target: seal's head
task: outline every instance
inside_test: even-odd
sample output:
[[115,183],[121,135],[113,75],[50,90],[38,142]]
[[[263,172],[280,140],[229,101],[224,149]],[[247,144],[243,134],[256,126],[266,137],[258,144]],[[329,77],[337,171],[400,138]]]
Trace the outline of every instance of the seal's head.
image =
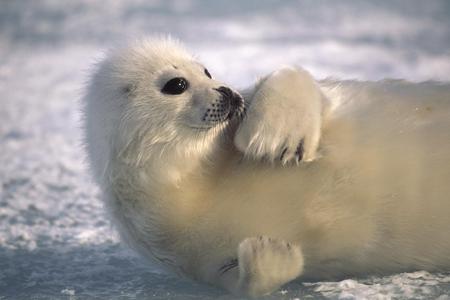
[[207,69],[190,55],[178,42],[170,39],[147,39],[113,53],[101,63],[91,82],[87,97],[87,121],[88,143],[92,156],[104,161],[103,167],[106,168],[109,160],[115,157],[136,165],[144,164],[151,156],[160,156],[167,152],[176,152],[184,157],[210,148],[210,141],[219,135],[237,115],[241,114],[244,108],[242,97],[236,92],[213,78]]

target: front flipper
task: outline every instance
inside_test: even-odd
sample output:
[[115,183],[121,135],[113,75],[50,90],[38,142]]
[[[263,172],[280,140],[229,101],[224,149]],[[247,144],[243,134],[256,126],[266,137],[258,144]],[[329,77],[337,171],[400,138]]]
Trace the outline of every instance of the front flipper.
[[271,293],[290,281],[296,278],[302,273],[303,267],[303,257],[300,246],[277,239],[262,236],[257,238],[248,238],[241,242],[238,248],[238,259],[226,262],[219,270],[221,285],[234,294],[255,297]]
[[234,139],[235,146],[247,157],[257,159],[265,159],[272,162],[278,160],[285,164],[290,162],[311,161],[315,159],[321,133],[322,115],[325,99],[318,86],[310,74],[301,68],[284,68],[271,74],[257,84],[254,91],[246,99],[249,103],[246,116],[239,126]]

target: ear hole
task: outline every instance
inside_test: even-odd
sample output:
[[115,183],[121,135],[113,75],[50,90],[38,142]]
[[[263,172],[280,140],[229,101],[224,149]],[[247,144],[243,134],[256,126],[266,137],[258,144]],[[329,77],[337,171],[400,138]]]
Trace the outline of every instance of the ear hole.
[[121,90],[122,90],[122,93],[126,95],[130,94],[132,90],[132,86],[130,85],[125,85],[127,86],[123,86]]

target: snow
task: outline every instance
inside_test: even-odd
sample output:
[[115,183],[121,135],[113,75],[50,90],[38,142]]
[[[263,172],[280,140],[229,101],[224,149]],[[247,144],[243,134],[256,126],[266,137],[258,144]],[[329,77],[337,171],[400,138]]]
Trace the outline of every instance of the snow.
[[[220,291],[159,273],[122,245],[103,212],[98,190],[88,174],[81,138],[80,98],[92,64],[110,47],[151,33],[169,33],[183,40],[216,77],[237,87],[243,87],[262,75],[284,64],[297,64],[307,67],[317,78],[332,77],[345,79],[376,80],[386,78],[403,78],[413,81],[433,80],[450,81],[450,6],[447,1],[315,1],[208,1],[204,0],[140,1],[39,1],[2,1],[0,12],[0,240],[0,299],[85,299],[89,298],[126,299],[226,299],[230,297]],[[330,298],[335,299],[450,299],[450,274],[418,272],[356,278],[333,282],[292,283],[267,298],[280,299]]]

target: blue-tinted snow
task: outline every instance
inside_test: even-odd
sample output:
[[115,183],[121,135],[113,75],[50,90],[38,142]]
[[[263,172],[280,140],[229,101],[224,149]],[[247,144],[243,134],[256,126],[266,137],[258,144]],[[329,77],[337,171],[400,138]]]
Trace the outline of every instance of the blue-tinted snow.
[[[0,2],[0,285],[0,299],[89,299],[93,298],[116,299],[227,299],[231,297],[219,291],[158,273],[121,245],[103,212],[98,192],[88,174],[81,145],[80,98],[91,65],[107,48],[151,33],[170,33],[186,42],[217,78],[239,87],[250,84],[255,78],[284,64],[297,64],[305,66],[318,78],[330,77],[366,80],[376,80],[384,78],[403,78],[414,81],[433,80],[450,81],[450,5],[448,1],[276,1],[156,1],[84,1],[7,1]],[[403,298],[450,299],[450,276],[446,274],[431,274],[420,271],[383,277],[351,278],[339,282],[293,283],[267,298],[282,299],[308,298],[377,299]]]

